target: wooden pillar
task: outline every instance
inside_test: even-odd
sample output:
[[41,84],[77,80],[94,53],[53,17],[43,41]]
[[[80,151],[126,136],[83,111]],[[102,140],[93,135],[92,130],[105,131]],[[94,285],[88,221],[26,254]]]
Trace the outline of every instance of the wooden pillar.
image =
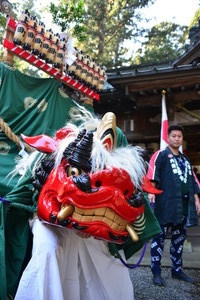
[[[9,52],[7,48],[5,48],[2,59],[2,62],[6,63],[10,65],[13,65],[14,63],[14,56],[13,54]],[[14,36],[14,32],[15,32],[13,28],[8,25],[8,20],[10,19],[7,19],[7,22],[5,30],[4,38],[12,42],[13,42]]]
[[171,91],[167,91],[166,96],[167,96],[166,98],[167,102],[166,106],[168,107],[168,117],[169,123],[175,120],[175,108],[174,99],[173,95]]

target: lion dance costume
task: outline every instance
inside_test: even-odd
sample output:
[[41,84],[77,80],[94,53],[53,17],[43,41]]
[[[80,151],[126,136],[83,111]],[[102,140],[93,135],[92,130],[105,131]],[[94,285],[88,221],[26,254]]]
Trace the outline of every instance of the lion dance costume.
[[[22,136],[26,143],[38,150],[32,155],[31,169],[34,176],[35,198],[37,202],[37,216],[33,222],[33,248],[32,257],[22,276],[15,299],[99,299],[133,299],[133,288],[129,276],[128,270],[116,257],[128,258],[143,245],[145,241],[158,234],[160,230],[152,213],[145,198],[144,192],[159,193],[145,177],[145,165],[140,148],[131,146],[121,147],[116,147],[117,143],[118,130],[116,126],[116,116],[112,113],[106,113],[102,119],[94,118],[87,112],[81,109],[82,115],[74,115],[77,121],[81,121],[81,126],[76,126],[70,123],[57,132],[55,138],[42,135],[31,137]],[[150,233],[145,235],[148,222],[152,223],[152,219],[155,224]]]

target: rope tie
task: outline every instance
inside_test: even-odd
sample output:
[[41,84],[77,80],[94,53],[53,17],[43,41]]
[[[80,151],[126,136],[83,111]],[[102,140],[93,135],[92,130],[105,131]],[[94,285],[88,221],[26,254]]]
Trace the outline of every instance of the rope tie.
[[[5,121],[1,118],[0,119],[0,127],[7,137],[16,144],[19,150],[21,150],[20,141],[21,143],[21,141],[18,136],[13,133],[11,129]],[[25,148],[28,152],[33,152],[34,150],[34,149],[25,143],[23,143]]]

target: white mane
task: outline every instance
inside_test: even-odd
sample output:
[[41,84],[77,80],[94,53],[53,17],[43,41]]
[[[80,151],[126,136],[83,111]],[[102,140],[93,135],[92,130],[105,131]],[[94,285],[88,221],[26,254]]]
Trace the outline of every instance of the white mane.
[[[123,169],[129,174],[134,185],[139,190],[141,185],[143,178],[145,174],[145,163],[142,156],[144,150],[142,148],[138,147],[129,146],[116,148],[110,152],[105,149],[101,141],[94,136],[93,141],[92,153],[91,155],[92,165],[91,174],[98,170],[102,170],[106,167],[114,166],[114,167]],[[74,131],[62,140],[61,140],[56,151],[52,155],[55,160],[55,167],[57,168],[60,164],[63,157],[63,153],[66,148],[71,142],[75,140],[80,130],[84,128],[95,132],[98,125],[99,125],[102,119],[95,117],[83,107],[78,105],[79,109],[75,108],[70,110],[71,122],[66,123],[66,127],[70,128]],[[22,159],[16,168],[19,171],[23,167],[25,171],[31,168],[33,175],[37,167],[41,164],[40,163],[41,159],[44,158],[44,154],[40,155],[38,151],[33,152],[28,159]],[[77,122],[81,124],[78,126],[73,124]]]

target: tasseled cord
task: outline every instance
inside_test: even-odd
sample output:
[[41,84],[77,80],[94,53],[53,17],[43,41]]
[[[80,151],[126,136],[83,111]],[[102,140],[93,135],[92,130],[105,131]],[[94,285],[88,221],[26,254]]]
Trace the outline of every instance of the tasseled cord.
[[[125,266],[130,269],[134,269],[138,267],[140,264],[144,256],[146,249],[147,245],[147,241],[144,245],[142,253],[138,261],[135,265],[131,265],[126,263],[121,256],[116,247],[114,243],[112,246],[111,244],[109,248],[111,249],[112,247],[112,250],[110,251],[112,251],[115,258],[119,258],[120,260],[123,264]],[[151,203],[151,208],[153,208],[153,203]]]

